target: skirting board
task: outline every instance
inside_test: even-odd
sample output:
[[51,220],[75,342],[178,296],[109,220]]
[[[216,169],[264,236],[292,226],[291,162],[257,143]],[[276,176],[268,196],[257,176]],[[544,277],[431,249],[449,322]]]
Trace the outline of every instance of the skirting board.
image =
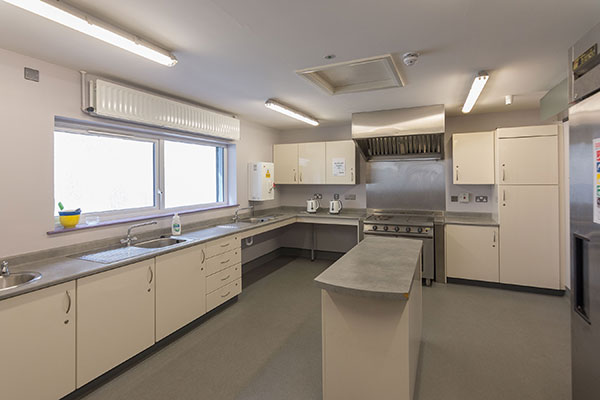
[[532,287],[509,284],[498,283],[494,282],[489,282],[465,279],[457,278],[452,278],[448,277],[447,280],[448,283],[464,284],[468,285],[485,287],[503,289],[524,292],[549,295],[556,296],[565,296],[565,290],[561,290],[541,288]]

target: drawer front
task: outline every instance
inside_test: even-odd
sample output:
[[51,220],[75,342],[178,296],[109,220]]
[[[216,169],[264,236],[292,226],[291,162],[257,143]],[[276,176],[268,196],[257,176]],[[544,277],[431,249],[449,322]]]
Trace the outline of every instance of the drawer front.
[[207,259],[206,264],[206,272],[207,276],[223,270],[236,264],[241,264],[241,249],[237,249]]
[[206,293],[210,293],[232,282],[241,278],[241,264],[237,264],[211,275],[206,278]]
[[223,287],[207,295],[207,312],[215,308],[230,299],[241,293],[241,279],[238,279]]
[[239,236],[235,235],[207,243],[206,252],[206,257],[210,258],[241,247],[241,242]]

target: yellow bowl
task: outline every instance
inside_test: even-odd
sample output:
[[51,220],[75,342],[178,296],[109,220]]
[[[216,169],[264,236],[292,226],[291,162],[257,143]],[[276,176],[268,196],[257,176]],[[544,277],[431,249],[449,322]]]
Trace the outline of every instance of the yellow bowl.
[[67,215],[61,216],[60,215],[59,220],[61,224],[64,228],[74,228],[78,223],[80,219],[80,214],[76,214],[78,215]]

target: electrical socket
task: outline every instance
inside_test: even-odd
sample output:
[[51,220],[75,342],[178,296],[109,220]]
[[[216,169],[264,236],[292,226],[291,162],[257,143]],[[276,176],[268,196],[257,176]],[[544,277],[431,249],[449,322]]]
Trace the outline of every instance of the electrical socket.
[[458,202],[458,196],[452,195],[451,198],[451,202]]
[[322,199],[323,197],[321,193],[315,193],[313,197],[315,199]]
[[487,203],[488,201],[488,196],[476,196],[475,198],[475,202],[480,203]]
[[345,194],[344,199],[347,200],[356,200],[356,194]]
[[469,203],[470,201],[470,193],[466,192],[465,193],[461,193],[459,196],[459,202],[462,203]]

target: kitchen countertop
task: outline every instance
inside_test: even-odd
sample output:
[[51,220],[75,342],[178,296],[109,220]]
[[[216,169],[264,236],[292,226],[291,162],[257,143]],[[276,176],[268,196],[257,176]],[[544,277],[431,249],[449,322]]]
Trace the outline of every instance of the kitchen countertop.
[[422,240],[393,237],[369,236],[343,256],[315,279],[316,285],[323,289],[340,293],[359,296],[406,300],[409,296],[422,249]]
[[[52,251],[52,257],[24,263],[11,264],[10,271],[14,273],[29,271],[39,272],[43,275],[39,280],[11,289],[0,291],[0,300],[16,296],[113,269],[148,259],[216,239],[275,224],[292,219],[300,217],[350,219],[361,221],[366,215],[364,210],[344,210],[338,215],[331,215],[325,210],[314,214],[302,213],[301,208],[284,207],[280,208],[257,211],[256,216],[277,215],[274,219],[268,221],[232,229],[217,228],[215,223],[201,227],[191,228],[189,232],[184,231],[180,238],[188,240],[184,242],[160,249],[148,249],[143,254],[108,264],[82,260],[76,257],[83,255],[82,251],[57,256]],[[92,252],[98,252],[109,249],[108,245],[106,249],[96,249]],[[231,223],[225,220],[218,225]],[[29,258],[25,254],[24,259]],[[91,253],[91,250],[84,253]]]
[[487,213],[469,213],[447,212],[445,215],[445,224],[473,225],[486,226],[500,226],[494,215]]

